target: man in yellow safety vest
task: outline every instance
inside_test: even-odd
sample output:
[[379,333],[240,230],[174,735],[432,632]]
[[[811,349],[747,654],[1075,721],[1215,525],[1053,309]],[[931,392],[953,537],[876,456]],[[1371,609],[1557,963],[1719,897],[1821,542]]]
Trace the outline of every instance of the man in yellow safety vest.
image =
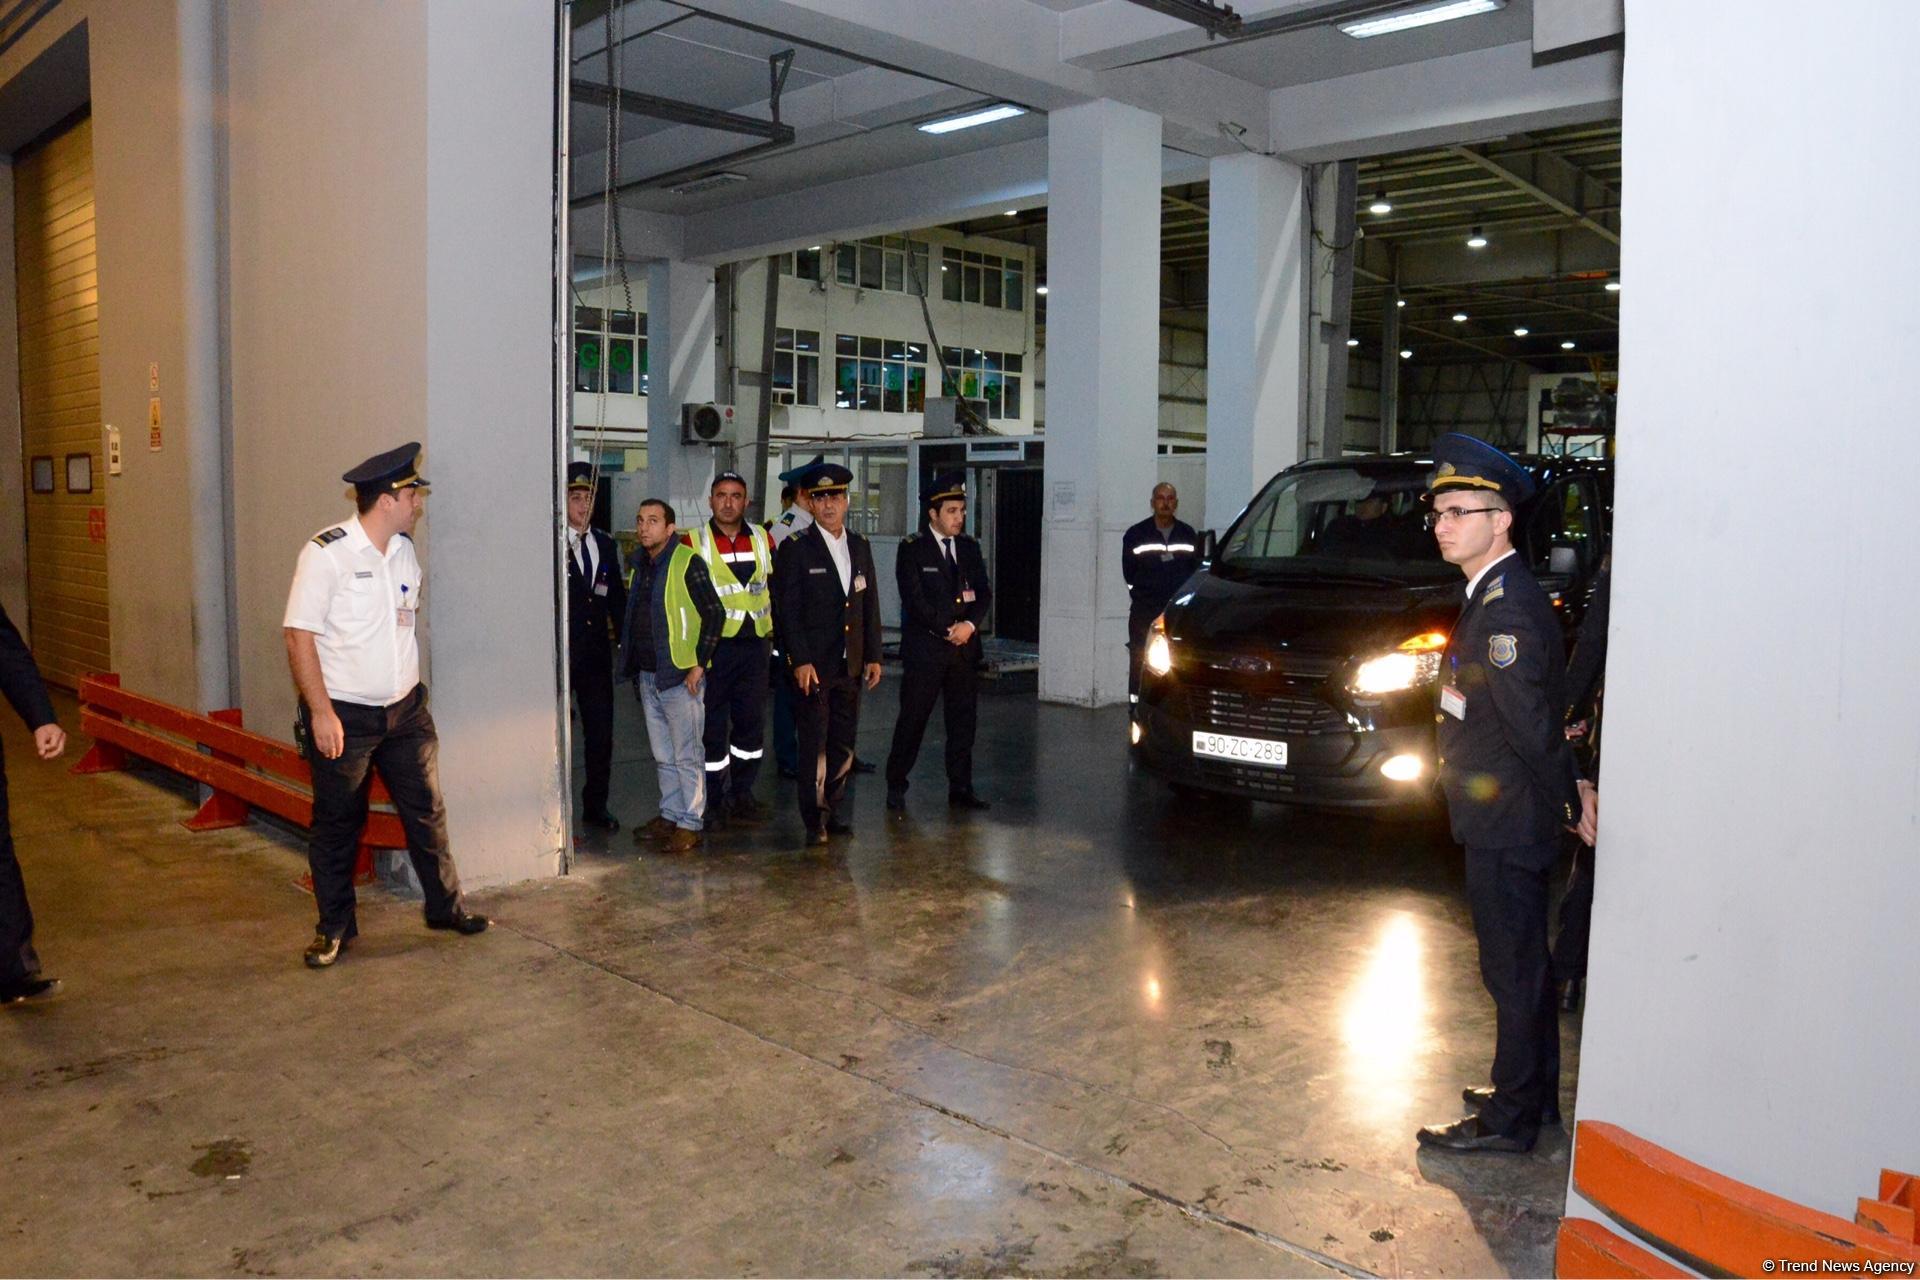
[[768,811],[751,793],[764,751],[764,713],[769,677],[768,647],[773,628],[770,582],[773,561],[772,542],[767,530],[745,519],[749,498],[746,480],[736,471],[717,474],[710,487],[711,518],[688,533],[687,540],[694,554],[704,562],[725,611],[725,621],[704,684],[704,758],[707,829],[716,829],[731,821],[764,821]]

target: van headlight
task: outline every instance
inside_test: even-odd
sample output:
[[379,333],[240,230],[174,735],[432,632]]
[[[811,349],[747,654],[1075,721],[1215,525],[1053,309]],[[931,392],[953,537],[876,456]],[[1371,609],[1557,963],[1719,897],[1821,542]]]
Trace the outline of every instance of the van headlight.
[[1151,624],[1144,660],[1146,669],[1158,676],[1164,676],[1170,673],[1173,663],[1171,645],[1165,629],[1164,613]]
[[1364,695],[1377,695],[1407,690],[1434,682],[1438,675],[1441,655],[1448,638],[1441,632],[1426,632],[1409,638],[1390,652],[1378,655],[1361,663],[1349,685],[1350,691]]

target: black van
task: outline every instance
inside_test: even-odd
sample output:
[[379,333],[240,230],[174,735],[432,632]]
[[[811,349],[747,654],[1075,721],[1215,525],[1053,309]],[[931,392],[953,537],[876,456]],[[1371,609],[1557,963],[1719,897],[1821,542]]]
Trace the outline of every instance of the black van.
[[[1435,803],[1434,690],[1442,649],[1464,601],[1463,575],[1439,556],[1421,499],[1432,461],[1411,455],[1312,461],[1290,468],[1269,481],[1222,536],[1204,565],[1176,594],[1150,634],[1130,729],[1138,760],[1179,787],[1320,806],[1368,808],[1421,807]],[[1519,458],[1539,488],[1515,519],[1516,549],[1551,595],[1571,642],[1611,531],[1612,465],[1605,460],[1531,456]]]

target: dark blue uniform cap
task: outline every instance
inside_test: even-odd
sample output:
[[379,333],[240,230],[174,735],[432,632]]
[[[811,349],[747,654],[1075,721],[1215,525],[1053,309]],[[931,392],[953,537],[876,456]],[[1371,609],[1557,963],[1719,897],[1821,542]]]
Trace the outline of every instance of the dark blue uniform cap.
[[1428,496],[1451,489],[1469,489],[1498,492],[1515,508],[1532,496],[1536,487],[1532,476],[1512,458],[1497,448],[1477,438],[1460,433],[1445,433],[1435,441],[1433,452],[1436,466],[1429,476]]
[[809,494],[834,493],[845,493],[854,475],[848,468],[834,463],[819,462],[809,467],[796,478],[794,483],[808,490]]
[[805,488],[805,482],[803,478],[811,469],[822,464],[824,460],[824,454],[816,454],[812,459],[779,474],[778,479],[783,483],[791,483]]
[[591,491],[594,487],[593,466],[587,462],[571,462],[568,468],[567,490],[579,490]]
[[411,442],[368,459],[343,475],[342,479],[363,491],[394,492],[410,487],[429,488],[429,482],[417,473],[417,461],[420,451],[420,443]]
[[967,495],[964,471],[954,470],[939,474],[934,480],[925,500],[926,505],[930,507],[951,499],[965,499]]

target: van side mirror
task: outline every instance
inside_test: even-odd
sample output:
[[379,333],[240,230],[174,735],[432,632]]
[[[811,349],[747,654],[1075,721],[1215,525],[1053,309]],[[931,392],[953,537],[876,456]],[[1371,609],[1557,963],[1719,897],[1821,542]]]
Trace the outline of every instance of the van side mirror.
[[1571,578],[1579,572],[1579,553],[1572,545],[1556,544],[1550,547],[1548,565],[1548,574]]
[[1199,537],[1199,557],[1202,562],[1209,562],[1213,559],[1217,549],[1217,537],[1216,532],[1210,529],[1201,531]]

